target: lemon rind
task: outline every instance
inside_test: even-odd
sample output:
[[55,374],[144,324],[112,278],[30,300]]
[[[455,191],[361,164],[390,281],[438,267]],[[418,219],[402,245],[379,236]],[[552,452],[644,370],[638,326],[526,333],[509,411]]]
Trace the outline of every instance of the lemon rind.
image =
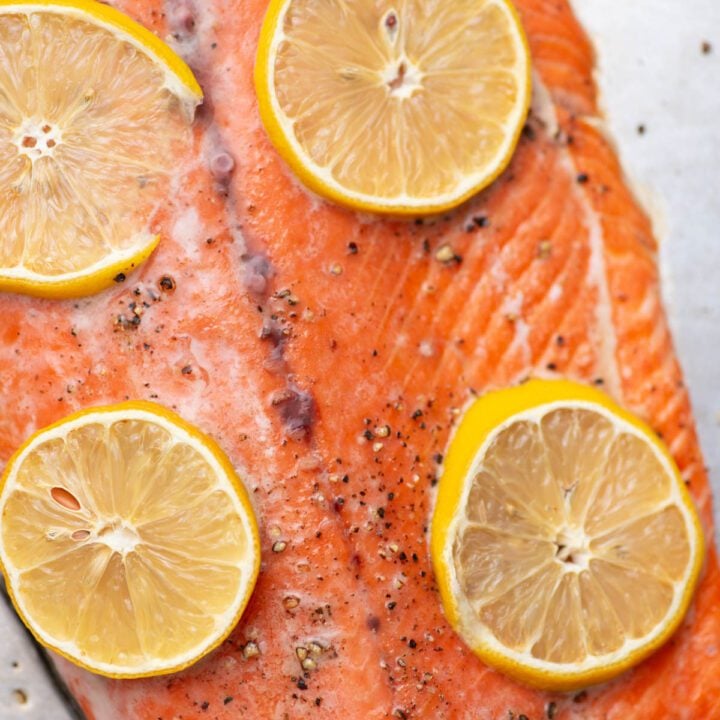
[[[162,68],[164,76],[164,87],[180,99],[186,116],[191,118],[196,108],[203,101],[203,93],[189,66],[163,41],[143,26],[113,7],[91,0],[35,0],[26,4],[15,0],[0,0],[0,15],[11,14],[55,13],[74,17],[106,29],[121,41],[127,42],[150,58],[155,65]],[[129,250],[112,252],[93,265],[76,272],[53,275],[37,273],[22,266],[0,268],[0,292],[20,293],[48,299],[68,299],[95,294],[109,287],[119,274],[129,274],[148,259],[157,246],[160,237],[148,234],[146,242],[135,242]]]
[[176,414],[159,405],[144,401],[131,401],[115,405],[90,408],[73,414],[33,434],[10,459],[0,481],[0,511],[3,511],[18,469],[28,454],[41,442],[62,437],[72,430],[92,422],[107,425],[121,420],[136,419],[158,424],[170,433],[177,442],[186,443],[202,455],[214,470],[220,486],[232,500],[248,538],[250,551],[246,560],[239,568],[244,581],[240,588],[235,602],[216,625],[218,629],[207,641],[176,657],[172,663],[128,667],[95,661],[77,652],[73,642],[58,642],[28,620],[29,614],[15,588],[17,572],[10,562],[0,541],[0,570],[6,579],[6,586],[12,602],[19,616],[39,643],[80,667],[103,676],[121,679],[149,677],[177,672],[190,666],[219,646],[230,634],[242,615],[251,597],[260,569],[260,539],[256,516],[249,494],[226,455],[216,442]]
[[[692,599],[703,563],[705,546],[703,530],[691,497],[675,463],[665,446],[645,423],[613,402],[608,396],[596,389],[569,381],[549,381],[533,380],[515,388],[490,393],[474,403],[464,417],[450,442],[432,522],[431,545],[433,563],[446,615],[454,628],[484,662],[527,684],[544,690],[569,691],[606,681],[642,661],[667,641],[682,623]],[[536,420],[554,409],[567,407],[570,402],[575,407],[590,409],[608,418],[618,430],[630,433],[647,442],[673,482],[671,496],[666,504],[675,504],[683,515],[690,539],[690,558],[683,579],[675,583],[676,591],[672,606],[654,631],[635,641],[630,641],[620,650],[601,656],[591,656],[582,663],[550,663],[506,648],[478,621],[468,630],[462,618],[469,609],[456,576],[452,559],[452,545],[460,519],[458,510],[466,504],[475,468],[496,435],[518,419]],[[483,400],[504,394],[504,403],[493,408],[483,405]]]
[[9,268],[0,268],[0,292],[13,292],[27,294],[43,298],[60,300],[86,296],[105,290],[120,275],[128,276],[147,260],[158,246],[160,239],[160,235],[149,235],[144,243],[137,243],[125,251],[115,251],[107,255],[103,259],[84,269],[76,272],[55,275],[45,275],[29,270],[21,265]]
[[273,59],[283,35],[280,29],[286,13],[293,0],[271,0],[262,27],[255,67],[255,82],[261,119],[271,141],[283,159],[307,188],[321,196],[351,209],[387,215],[408,216],[436,214],[455,208],[497,180],[511,162],[521,134],[530,105],[532,92],[532,73],[529,45],[517,11],[509,0],[491,0],[511,16],[516,29],[515,40],[519,43],[517,56],[521,65],[517,74],[525,79],[519,86],[521,97],[512,120],[506,124],[513,127],[513,132],[508,134],[505,145],[493,163],[487,163],[491,170],[477,174],[458,191],[431,198],[414,198],[406,195],[384,198],[357,192],[344,187],[331,178],[328,173],[311,161],[292,133],[286,127],[289,123],[275,96]]

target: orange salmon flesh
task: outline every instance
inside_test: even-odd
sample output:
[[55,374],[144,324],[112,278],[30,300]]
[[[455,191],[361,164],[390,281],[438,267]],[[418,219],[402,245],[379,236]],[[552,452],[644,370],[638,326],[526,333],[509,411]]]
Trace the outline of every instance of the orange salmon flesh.
[[[567,377],[600,386],[651,424],[668,444],[699,507],[708,538],[712,537],[711,498],[688,399],[664,314],[651,224],[625,183],[619,161],[600,128],[592,48],[565,0],[516,0],[530,43],[536,78],[536,100],[512,164],[498,182],[459,209],[434,219],[399,221],[361,215],[321,201],[303,189],[274,151],[260,123],[252,70],[266,0],[120,0],[112,3],[169,41],[190,63],[205,92],[181,181],[157,216],[161,245],[140,271],[92,299],[54,302],[5,294],[0,296],[0,461],[4,462],[29,434],[77,409],[131,399],[154,400],[175,410],[220,442],[249,488],[261,523],[263,563],[257,588],[241,623],[219,650],[182,674],[139,681],[103,680],[58,659],[58,669],[90,720],[323,719],[596,720],[720,718],[720,583],[716,553],[711,548],[696,599],[680,631],[657,654],[610,684],[563,696],[527,689],[482,664],[451,629],[443,615],[428,553],[428,527],[441,457],[458,414],[472,395],[535,375]],[[303,672],[296,649],[314,644],[316,668]],[[453,251],[449,263],[435,257],[445,244]],[[271,551],[278,539],[288,544],[283,552]]]

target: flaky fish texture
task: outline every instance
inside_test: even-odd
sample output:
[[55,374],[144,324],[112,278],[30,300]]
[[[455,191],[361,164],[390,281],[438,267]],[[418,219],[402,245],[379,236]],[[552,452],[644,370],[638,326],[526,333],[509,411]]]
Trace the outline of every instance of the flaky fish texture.
[[[34,430],[82,407],[137,398],[163,403],[217,438],[245,479],[261,520],[264,561],[258,587],[240,625],[216,653],[180,675],[131,682],[99,679],[58,659],[59,670],[89,718],[103,720],[398,718],[433,720],[720,718],[720,580],[715,550],[710,550],[699,591],[680,632],[657,654],[613,683],[571,695],[550,695],[523,687],[486,667],[465,646],[443,617],[428,552],[428,527],[438,463],[459,412],[472,395],[535,375],[564,376],[596,384],[653,424],[674,454],[711,536],[711,497],[685,388],[663,312],[652,226],[629,190],[611,144],[600,129],[592,49],[565,0],[515,0],[530,42],[536,78],[534,106],[511,166],[493,186],[454,212],[432,219],[399,222],[354,213],[314,198],[299,185],[274,151],[260,123],[252,78],[256,47],[267,0],[119,0],[113,3],[172,43],[192,66],[206,94],[174,191],[155,219],[163,240],[151,260],[138,272],[99,296],[79,301],[55,302],[0,295],[0,460],[4,460]],[[303,670],[297,648],[307,648],[313,661]]]

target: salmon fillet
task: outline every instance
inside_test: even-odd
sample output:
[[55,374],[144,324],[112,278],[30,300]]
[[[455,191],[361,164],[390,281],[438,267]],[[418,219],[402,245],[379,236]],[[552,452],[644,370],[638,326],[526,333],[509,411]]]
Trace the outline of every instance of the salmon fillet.
[[[534,106],[512,164],[499,181],[461,208],[438,218],[401,222],[360,215],[322,202],[303,189],[275,153],[260,124],[252,81],[253,62],[266,0],[123,0],[113,3],[172,42],[193,68],[206,94],[187,159],[189,169],[156,220],[164,242],[142,270],[99,296],[72,303],[0,295],[0,458],[4,461],[31,432],[79,408],[133,398],[154,400],[174,409],[219,440],[248,484],[261,522],[263,565],[256,592],[240,624],[219,650],[184,673],[143,681],[113,681],[95,677],[59,659],[59,670],[89,719],[102,720],[397,718],[504,720],[720,717],[720,580],[716,552],[711,548],[697,596],[682,628],[661,651],[611,684],[564,696],[529,690],[485,666],[465,647],[444,619],[428,553],[428,525],[442,453],[462,407],[473,395],[535,375],[565,376],[598,385],[651,423],[668,444],[700,509],[708,537],[712,537],[711,499],[685,388],[663,312],[651,224],[628,189],[611,145],[600,130],[591,47],[564,0],[516,0],[529,38],[536,76]],[[315,644],[316,668],[303,673],[295,649]],[[441,263],[435,253],[449,244],[455,260]],[[278,539],[288,543],[284,552],[272,552]],[[236,163],[229,174],[226,154]]]

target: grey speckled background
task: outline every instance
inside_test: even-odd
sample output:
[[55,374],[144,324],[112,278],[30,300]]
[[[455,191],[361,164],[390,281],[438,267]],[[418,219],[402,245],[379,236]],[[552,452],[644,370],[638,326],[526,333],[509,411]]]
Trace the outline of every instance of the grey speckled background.
[[[666,0],[572,0],[598,51],[598,75],[609,128],[619,147],[623,165],[637,193],[654,220],[656,235],[660,241],[664,296],[679,353],[691,394],[715,497],[720,497],[720,124],[720,4],[715,0],[690,0],[682,3]],[[713,47],[707,54],[702,51],[704,41]],[[638,125],[645,125],[645,134],[638,134]]]
[[[661,244],[665,295],[678,347],[692,393],[704,449],[716,496],[720,497],[720,129],[720,4],[715,0],[632,0],[573,0],[577,10],[595,42],[599,57],[599,76],[611,133],[618,143],[625,168],[654,219]],[[0,720],[67,720],[71,718],[51,686],[39,656],[0,597]],[[710,55],[701,52],[702,41],[710,41],[714,47]],[[26,692],[27,702],[20,702],[19,688]],[[641,123],[647,128],[642,136],[636,130]]]

